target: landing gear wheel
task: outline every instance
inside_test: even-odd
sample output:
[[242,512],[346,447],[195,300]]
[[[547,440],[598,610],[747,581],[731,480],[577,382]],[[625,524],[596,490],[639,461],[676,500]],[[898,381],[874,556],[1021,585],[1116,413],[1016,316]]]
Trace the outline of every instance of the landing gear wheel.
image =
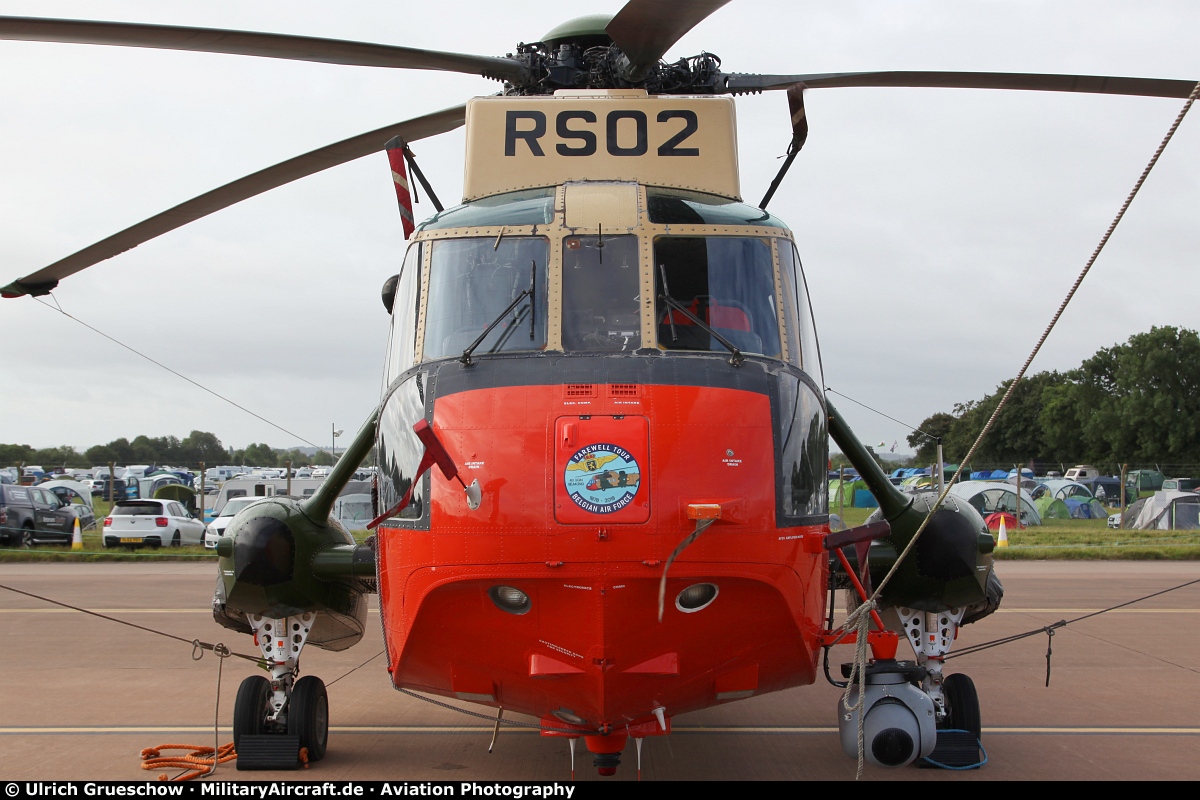
[[315,762],[322,759],[326,751],[328,735],[328,700],[325,685],[320,679],[314,676],[305,676],[297,680],[293,688],[289,702],[288,717],[288,734],[298,736],[301,748],[307,748],[308,762]]
[[171,543],[171,547],[181,547],[181,535],[179,531],[175,531],[172,538]]
[[246,678],[239,687],[235,701],[233,723],[233,740],[236,751],[242,735],[260,735],[266,732],[266,719],[269,699],[271,694],[270,683],[265,677],[254,675]]
[[964,674],[957,673],[946,676],[943,685],[943,695],[947,708],[947,714],[941,728],[964,730],[973,734],[977,740],[981,740],[981,714],[978,696],[972,679]]

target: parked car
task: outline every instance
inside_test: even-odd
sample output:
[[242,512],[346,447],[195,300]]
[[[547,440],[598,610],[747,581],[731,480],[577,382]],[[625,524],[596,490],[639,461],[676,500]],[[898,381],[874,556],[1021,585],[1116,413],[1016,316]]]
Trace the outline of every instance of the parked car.
[[204,537],[204,546],[209,549],[213,549],[234,517],[239,511],[255,502],[266,498],[262,496],[243,496],[229,499],[221,509],[220,513],[208,524],[206,533]]
[[7,544],[14,544],[24,547],[31,547],[39,543],[69,543],[72,537],[75,517],[68,504],[51,492],[35,487],[12,485],[0,485],[0,537]]
[[165,545],[177,546],[203,544],[205,529],[204,523],[190,514],[179,501],[156,499],[118,501],[110,514],[104,521],[103,542],[104,547],[128,547],[147,546],[155,548]]
[[1200,479],[1182,478],[1174,478],[1164,480],[1162,488],[1165,491],[1169,490],[1176,491],[1189,491],[1194,492],[1200,489]]

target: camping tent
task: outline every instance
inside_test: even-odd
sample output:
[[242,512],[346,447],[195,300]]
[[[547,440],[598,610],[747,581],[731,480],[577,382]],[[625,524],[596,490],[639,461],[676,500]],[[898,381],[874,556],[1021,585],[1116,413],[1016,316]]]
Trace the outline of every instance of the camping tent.
[[1073,497],[1062,500],[1070,510],[1072,518],[1079,519],[1105,519],[1108,515],[1102,504],[1093,498]]
[[93,502],[91,492],[87,487],[78,481],[62,479],[43,482],[37,487],[46,490],[50,490],[70,503],[78,505],[84,505],[89,509],[93,509]]
[[867,488],[865,482],[858,478],[848,478],[844,480],[829,480],[828,496],[830,509],[835,508],[840,504],[853,507],[856,490]]
[[1200,528],[1200,495],[1192,492],[1160,491],[1146,500],[1129,527],[1144,530],[1152,529],[1165,530],[1195,529]]
[[1156,470],[1143,469],[1129,472],[1126,478],[1127,484],[1131,486],[1134,492],[1149,491],[1156,491],[1162,488],[1165,477],[1162,473]]
[[[951,493],[967,501],[984,517],[999,511],[1015,514],[1017,507],[1016,487],[1005,482],[972,481],[966,484],[960,483],[954,484],[951,489]],[[1027,491],[1022,490],[1020,496],[1020,522],[1025,526],[1042,524],[1042,520],[1034,501]]]
[[[1043,484],[1033,479],[1024,477],[1019,480],[1021,488],[1031,493],[1035,500],[1039,493],[1036,490]],[[1005,482],[1013,485],[1017,485],[1017,479],[1015,474],[1006,478]]]
[[153,498],[172,500],[182,503],[190,512],[196,513],[198,507],[196,499],[197,491],[180,483],[173,483],[164,485],[155,490]]
[[985,522],[990,530],[994,532],[998,532],[1002,521],[1007,531],[1017,530],[1021,527],[1012,513],[1008,512],[993,512],[985,517]]
[[[1091,490],[1082,483],[1061,479],[1049,479],[1042,482],[1045,494],[1061,500],[1074,499],[1087,500],[1093,497]],[[1035,492],[1035,496],[1041,496],[1043,491]]]
[[1129,529],[1133,528],[1133,523],[1138,517],[1143,507],[1149,502],[1151,498],[1141,498],[1129,504],[1123,513],[1119,527]]
[[857,508],[878,508],[878,502],[872,493],[868,489],[863,488],[854,490],[854,498],[853,505]]
[[1048,493],[1043,495],[1035,500],[1035,506],[1043,520],[1048,519],[1071,519],[1071,513],[1069,508],[1063,500],[1053,497]]

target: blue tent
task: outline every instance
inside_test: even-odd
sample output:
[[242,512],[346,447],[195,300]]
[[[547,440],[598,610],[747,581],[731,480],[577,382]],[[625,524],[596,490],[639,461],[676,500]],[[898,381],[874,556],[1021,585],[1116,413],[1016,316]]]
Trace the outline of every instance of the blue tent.
[[986,471],[980,471],[972,472],[970,476],[971,480],[991,480],[991,471],[984,470]]
[[1079,519],[1099,519],[1107,517],[1107,512],[1099,502],[1093,498],[1070,498],[1064,500],[1071,514],[1072,518]]
[[874,496],[869,490],[863,489],[858,489],[854,491],[853,506],[857,508],[874,508],[878,507],[878,503]]

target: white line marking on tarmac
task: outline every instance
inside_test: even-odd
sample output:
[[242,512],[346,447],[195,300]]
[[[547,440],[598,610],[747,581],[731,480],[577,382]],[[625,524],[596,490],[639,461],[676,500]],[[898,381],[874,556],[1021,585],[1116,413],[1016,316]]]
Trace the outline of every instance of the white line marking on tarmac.
[[[1091,727],[984,727],[984,733],[991,735],[1125,735],[1130,736],[1153,735],[1200,735],[1200,727]],[[0,735],[67,735],[90,734],[125,735],[170,734],[201,734],[213,732],[212,726],[164,726],[128,727],[94,726],[64,727],[0,727]],[[791,734],[836,734],[837,727],[757,726],[674,726],[671,732],[687,734],[751,734],[768,735]],[[485,734],[492,730],[491,726],[330,726],[330,732],[348,734]],[[505,732],[537,734],[538,730],[531,728],[508,728]],[[222,726],[219,731],[231,734],[231,728]]]
[[[87,609],[97,613],[116,614],[168,614],[211,613],[211,606],[200,606],[193,608],[177,608],[173,609],[155,608],[103,608]],[[1093,608],[1000,608],[995,613],[1003,614],[1028,613],[1062,614],[1077,614],[1094,613],[1103,609]],[[1140,609],[1117,609],[1107,612],[1111,614],[1200,614],[1200,608],[1156,608]],[[61,614],[80,613],[72,609],[56,608],[0,608],[0,614]],[[368,613],[379,613],[379,608],[370,608]]]
[[[1095,613],[1103,610],[1095,608],[1001,608],[995,613],[1048,613],[1052,614],[1071,613]],[[1193,614],[1200,613],[1200,609],[1176,608],[1166,608],[1160,609],[1151,608],[1147,609],[1116,609],[1106,612],[1112,614]]]
[[[97,613],[112,614],[180,614],[200,613],[211,614],[211,606],[199,606],[195,608],[164,609],[160,608],[94,608],[86,610]],[[59,608],[12,608],[10,609],[0,609],[0,614],[66,614],[81,613],[73,609]],[[369,613],[378,613],[378,609],[372,608]]]

